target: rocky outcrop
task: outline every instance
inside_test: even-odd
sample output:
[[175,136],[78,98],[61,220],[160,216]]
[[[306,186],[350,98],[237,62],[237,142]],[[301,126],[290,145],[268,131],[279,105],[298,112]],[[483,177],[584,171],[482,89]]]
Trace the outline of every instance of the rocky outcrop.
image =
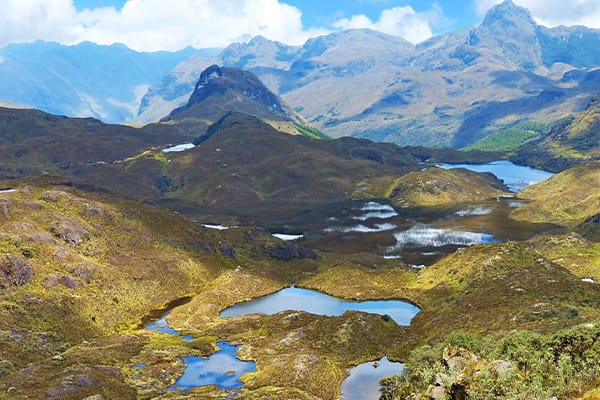
[[62,220],[49,229],[55,237],[73,246],[81,244],[90,234],[80,223],[70,220],[66,219],[62,219]]
[[226,243],[221,243],[219,246],[219,250],[221,253],[223,255],[230,258],[235,258],[236,254],[235,250],[230,244]]
[[286,242],[282,244],[270,244],[266,245],[266,249],[271,257],[282,260],[288,260],[308,258],[309,259],[316,259],[317,255],[314,251],[292,243]]
[[34,271],[32,266],[29,261],[21,257],[10,254],[0,259],[0,288],[5,288],[13,286],[21,286],[29,282],[33,277]]
[[448,373],[440,373],[436,374],[434,381],[427,389],[426,394],[430,400],[465,400],[469,398],[469,390],[471,383],[484,374],[499,376],[505,375],[516,368],[510,362],[503,360],[482,360],[471,352],[463,348],[452,345],[448,345],[444,348],[443,355],[443,360],[448,369]]

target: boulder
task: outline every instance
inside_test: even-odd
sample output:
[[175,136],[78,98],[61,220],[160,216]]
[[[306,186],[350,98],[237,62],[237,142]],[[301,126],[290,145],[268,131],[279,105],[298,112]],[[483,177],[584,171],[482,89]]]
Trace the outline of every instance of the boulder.
[[271,257],[278,259],[285,260],[300,259],[304,258],[315,259],[317,258],[317,254],[313,251],[309,249],[293,244],[293,243],[286,242],[282,244],[270,244],[266,245],[266,249],[269,253]]
[[0,260],[0,288],[4,288],[14,286],[21,286],[29,282],[33,277],[33,268],[29,261],[24,258],[10,254]]
[[60,239],[73,246],[81,244],[90,234],[80,223],[71,220],[63,219],[57,224],[53,226],[50,230],[56,238]]
[[230,244],[226,243],[220,243],[219,246],[219,251],[225,256],[231,258],[235,258],[236,254],[235,250]]
[[444,349],[443,354],[443,358],[448,367],[451,374],[456,375],[460,374],[464,368],[473,363],[479,360],[477,356],[469,351],[463,348],[457,346],[451,345],[447,345]]

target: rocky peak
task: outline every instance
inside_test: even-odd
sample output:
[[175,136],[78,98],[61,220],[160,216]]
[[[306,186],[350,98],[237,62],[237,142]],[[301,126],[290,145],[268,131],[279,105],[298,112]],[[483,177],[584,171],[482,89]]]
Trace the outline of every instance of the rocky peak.
[[542,64],[541,45],[538,36],[539,26],[533,19],[527,9],[517,6],[511,0],[507,0],[502,3],[491,8],[486,15],[481,25],[469,33],[468,37],[464,43],[469,46],[475,46],[490,51],[490,57],[495,58],[495,62],[509,69],[522,69],[533,71]]
[[533,27],[538,26],[527,9],[516,5],[511,0],[507,0],[491,8],[487,13],[481,26],[496,30],[505,30],[516,27],[522,28],[528,25]]
[[213,64],[202,72],[186,105],[173,110],[169,116],[162,121],[182,121],[188,119],[215,121],[219,120],[223,115],[231,111],[244,113],[273,121],[291,121],[292,111],[251,72],[236,68],[222,67]]
[[207,85],[211,80],[223,77],[223,70],[217,65],[211,65],[200,74],[200,77],[195,86],[195,91],[196,91]]

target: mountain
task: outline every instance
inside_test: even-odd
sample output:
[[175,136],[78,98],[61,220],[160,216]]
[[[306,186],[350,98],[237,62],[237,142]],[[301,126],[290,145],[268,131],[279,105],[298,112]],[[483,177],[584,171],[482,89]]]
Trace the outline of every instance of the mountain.
[[[381,198],[380,193],[393,185],[399,177],[422,168],[421,161],[427,160],[467,162],[481,159],[478,152],[431,151],[421,148],[403,148],[387,143],[374,143],[364,139],[342,138],[335,140],[317,140],[299,135],[286,135],[258,118],[240,113],[228,113],[207,129],[188,129],[183,122],[152,124],[139,128],[117,125],[108,125],[94,119],[75,119],[50,115],[37,110],[0,109],[0,150],[3,155],[0,175],[6,177],[21,177],[42,174],[64,177],[86,187],[90,186],[118,193],[122,196],[163,205],[189,215],[216,215],[228,220],[260,221],[267,226],[278,226],[283,220],[309,227],[319,224],[331,215],[332,210],[355,198]],[[438,189],[453,192],[457,189],[450,181],[471,180],[469,195],[460,197],[462,202],[498,195],[498,182],[488,178],[477,180],[473,174],[433,169],[414,179],[445,183]],[[173,144],[193,142],[198,146],[187,151],[165,153],[161,150]],[[365,190],[372,182],[376,183],[376,190]]]
[[564,118],[554,123],[540,138],[530,141],[518,149],[511,157],[514,162],[534,166],[551,171],[560,171],[581,162],[600,159],[600,94],[596,94],[588,103],[584,110]]
[[[295,110],[299,111],[312,124],[332,137],[351,136],[411,145],[467,147],[492,134],[527,123],[548,124],[570,113],[581,111],[592,96],[600,90],[600,57],[595,50],[600,44],[600,31],[580,26],[549,28],[538,25],[527,10],[508,0],[490,9],[480,26],[467,30],[460,30],[437,36],[415,46],[399,38],[368,30],[350,30],[310,39],[301,47],[288,46],[258,37],[246,44],[233,44],[217,56],[220,65],[243,68],[251,71]],[[174,95],[171,86],[154,85],[143,101],[148,104],[160,103]],[[205,66],[193,67],[197,60],[180,64],[200,72]],[[138,122],[149,122],[157,117],[141,113]],[[188,95],[192,93],[194,82],[190,79],[181,89],[186,86]],[[185,104],[185,95],[180,95],[179,104]]]
[[57,43],[37,41],[33,43],[12,44],[0,49],[0,99],[36,108],[50,113],[78,117],[94,117],[107,122],[123,122],[132,119],[137,112],[141,97],[147,90],[150,85],[158,81],[182,61],[193,55],[208,52],[188,48],[178,52],[139,53],[119,44],[108,46],[102,46],[87,42],[72,46],[61,45]]
[[232,112],[239,112],[254,116],[272,124],[279,129],[298,134],[294,124],[302,123],[300,118],[259,80],[253,73],[235,68],[229,68],[212,65],[201,73],[194,90],[186,104],[173,110],[168,116],[161,120],[166,123],[176,123],[181,126],[188,126],[192,130],[198,132],[201,126],[208,127],[226,114]]
[[161,148],[169,144],[192,141],[193,136],[175,127],[155,124],[139,128],[117,125],[109,125],[91,118],[71,118],[51,115],[38,110],[0,108],[0,151],[3,155],[0,170],[0,174],[6,176],[18,176],[35,175],[40,173],[63,174],[73,167],[80,165],[93,165],[117,162],[153,148]]

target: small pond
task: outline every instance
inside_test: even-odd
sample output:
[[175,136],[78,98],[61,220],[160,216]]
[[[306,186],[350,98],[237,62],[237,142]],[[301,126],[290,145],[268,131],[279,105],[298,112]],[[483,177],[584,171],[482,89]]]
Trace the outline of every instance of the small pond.
[[386,357],[381,358],[379,361],[363,363],[349,370],[350,375],[343,381],[341,388],[342,396],[342,400],[378,400],[380,397],[380,380],[387,376],[403,374],[404,366],[402,363],[390,362]]
[[[196,356],[189,356],[184,358],[184,362],[186,366],[183,375],[168,389],[173,390],[188,390],[199,387],[211,385],[215,385],[220,388],[228,390],[241,388],[243,384],[239,379],[245,372],[256,372],[256,366],[254,362],[238,360],[236,353],[239,346],[234,346],[227,342],[217,342],[219,350],[207,358]],[[171,310],[162,313],[158,319],[145,322],[144,327],[149,330],[157,332],[181,336],[184,342],[194,341],[193,336],[185,336],[168,325],[166,318]],[[178,300],[172,303],[178,305],[183,303],[189,301],[189,297],[182,300]],[[133,368],[137,370],[141,370],[145,368],[145,364],[137,364]],[[133,379],[139,379],[139,373]]]
[[363,302],[347,301],[312,290],[290,287],[260,298],[245,302],[239,303],[222,311],[220,315],[225,318],[257,313],[272,315],[287,310],[302,311],[318,315],[331,316],[339,316],[349,310],[389,316],[399,325],[409,325],[411,320],[420,310],[417,306],[403,301],[395,300],[363,301]]
[[244,385],[239,379],[244,373],[256,371],[256,366],[254,362],[244,361],[239,360],[236,355],[238,346],[234,346],[225,341],[217,343],[219,350],[208,358],[193,356],[189,356],[184,359],[186,366],[184,373],[169,390],[188,390],[202,386],[215,385],[223,389],[240,389]]
[[482,164],[440,164],[440,167],[448,169],[462,168],[477,172],[488,172],[493,174],[498,178],[504,181],[510,190],[516,192],[520,191],[533,184],[538,183],[549,178],[554,175],[553,173],[529,167],[517,165],[509,161],[503,160]]

